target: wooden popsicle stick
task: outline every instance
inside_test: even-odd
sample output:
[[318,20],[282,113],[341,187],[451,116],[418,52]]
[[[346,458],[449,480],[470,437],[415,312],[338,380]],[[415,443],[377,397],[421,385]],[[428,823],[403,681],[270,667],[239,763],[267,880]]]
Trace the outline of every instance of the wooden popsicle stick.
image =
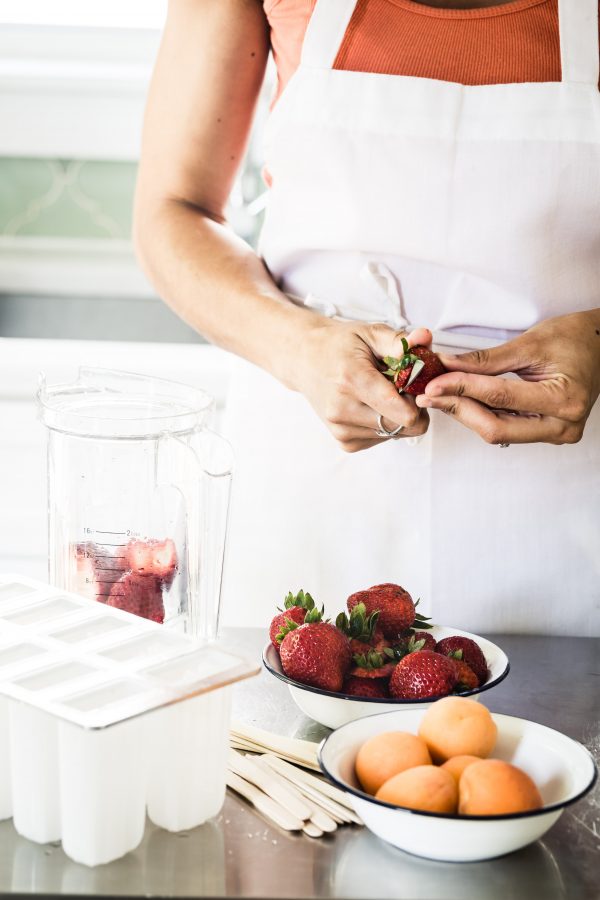
[[265,758],[270,764],[272,763],[282,773],[287,772],[290,776],[293,775],[300,781],[315,788],[337,802],[353,811],[352,803],[350,799],[343,790],[333,785],[323,777],[318,777],[301,769],[297,768],[282,760],[280,765],[276,754],[270,754],[266,753]]
[[288,791],[293,792],[299,800],[307,804],[310,810],[310,821],[319,829],[323,832],[332,833],[337,830],[337,825],[342,822],[329,815],[321,805],[303,795],[292,782],[272,769],[265,760],[263,756],[254,758],[254,763],[270,773],[272,777],[280,779]]
[[260,812],[267,818],[286,831],[301,831],[304,827],[304,821],[294,816],[290,812],[253,785],[250,784],[229,769],[226,774],[226,785],[246,799]]
[[320,792],[316,789],[299,781],[297,784],[298,789],[304,796],[318,805],[329,815],[335,819],[340,824],[360,823],[357,817],[348,809]]
[[272,750],[276,753],[280,753],[294,757],[313,768],[318,769],[317,754],[317,746],[316,742],[282,736],[256,727],[237,722],[232,722],[230,729],[234,736],[249,740],[257,744],[262,745],[265,750]]
[[311,821],[304,824],[303,831],[307,836],[314,838],[323,837],[323,831]]
[[310,798],[316,794],[326,800],[331,812],[335,811],[337,815],[362,826],[362,821],[354,811],[344,792],[327,782],[297,768],[271,754],[265,754],[264,758],[267,764],[294,783],[302,793],[306,793]]
[[[256,754],[275,753],[271,750],[267,750],[264,746],[256,744],[252,742],[231,736],[230,739],[230,747],[237,750],[242,750]],[[321,770],[317,767],[308,766],[306,762],[298,760],[297,758],[279,753],[276,756],[286,761],[295,766],[302,766],[302,768],[310,768],[317,772]]]
[[229,768],[235,773],[260,789],[299,819],[306,821],[311,818],[311,806],[307,804],[301,794],[293,789],[291,785],[270,768],[261,766],[251,758],[242,755],[235,750],[230,750],[228,760]]
[[334,815],[341,818],[343,824],[363,824],[358,818],[344,807],[310,787],[306,785],[299,788],[303,794],[308,798],[319,804],[329,815]]

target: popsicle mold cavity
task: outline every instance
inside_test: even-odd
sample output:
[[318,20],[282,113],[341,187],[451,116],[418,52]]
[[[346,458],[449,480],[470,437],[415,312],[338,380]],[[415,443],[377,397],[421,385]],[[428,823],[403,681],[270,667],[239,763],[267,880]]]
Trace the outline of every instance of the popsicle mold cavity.
[[50,636],[55,639],[67,643],[76,643],[100,637],[128,626],[129,623],[110,616],[101,616],[103,617],[92,618],[78,625],[63,629],[53,632]]
[[143,748],[143,724],[138,718],[98,732],[90,732],[65,722],[60,722],[60,803],[63,849],[68,856],[77,862],[90,866],[106,863],[121,857],[138,846],[144,834],[146,798],[146,766]]
[[45,843],[60,839],[61,835],[57,771],[58,765],[58,719],[25,704],[13,701],[10,705],[10,728],[13,819],[15,829],[23,836],[39,843]]
[[139,659],[146,660],[153,657],[164,657],[189,652],[190,648],[186,640],[175,635],[161,632],[143,635],[120,645],[100,651],[101,655],[113,660],[125,662]]
[[20,597],[32,593],[32,588],[23,584],[13,582],[11,583],[7,583],[0,585],[0,605],[5,601]]
[[79,662],[70,662],[44,669],[34,674],[15,680],[15,684],[24,688],[30,691],[36,691],[51,688],[64,683],[69,682],[86,675],[92,674],[95,670],[91,667]]
[[135,697],[145,691],[145,684],[132,680],[128,681],[113,682],[93,690],[64,700],[64,706],[83,712],[89,712],[107,707]]
[[65,597],[59,597],[50,601],[37,604],[15,612],[8,613],[3,617],[5,621],[15,625],[27,626],[32,625],[38,625],[62,615],[75,611],[78,607],[74,603]]
[[195,828],[219,813],[224,800],[230,714],[230,688],[225,689],[200,696],[184,704],[177,704],[164,710],[148,724],[148,745],[152,750],[148,787],[148,816],[156,825],[172,832]]
[[219,813],[224,797],[231,686],[234,682],[258,673],[259,668],[231,654],[217,643],[205,644],[124,611],[107,605],[100,616],[97,601],[53,589],[39,582],[0,574],[0,589],[11,587],[0,621],[0,819],[13,816],[15,827],[23,836],[41,843],[61,839],[65,853],[78,863],[93,866],[119,858],[137,846],[143,837],[146,808],[155,824],[173,831],[192,828]]
[[41,654],[45,652],[43,648],[33,644],[27,643],[18,644],[2,648],[0,648],[0,670],[8,666],[12,666],[16,663],[21,663]]

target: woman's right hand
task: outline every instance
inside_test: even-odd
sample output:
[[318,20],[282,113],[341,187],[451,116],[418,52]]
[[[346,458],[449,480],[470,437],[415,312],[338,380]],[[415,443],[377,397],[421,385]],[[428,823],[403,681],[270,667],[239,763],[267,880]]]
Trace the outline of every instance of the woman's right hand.
[[432,335],[428,329],[420,328],[409,333],[399,332],[383,324],[371,324],[324,319],[307,330],[303,337],[295,374],[295,388],[304,394],[316,412],[326,425],[343,450],[353,452],[367,449],[389,439],[376,436],[379,414],[387,431],[404,426],[398,437],[421,436],[427,431],[429,420],[426,410],[417,408],[413,397],[399,394],[393,385],[381,372],[383,356],[401,357],[403,353],[401,338],[405,336],[410,346],[431,344]]

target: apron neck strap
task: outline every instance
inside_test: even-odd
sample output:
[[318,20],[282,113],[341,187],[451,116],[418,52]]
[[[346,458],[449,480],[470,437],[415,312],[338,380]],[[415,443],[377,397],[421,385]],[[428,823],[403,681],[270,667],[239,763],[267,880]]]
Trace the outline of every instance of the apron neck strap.
[[[598,86],[600,76],[599,29],[599,15],[598,0],[558,0],[559,12],[562,82],[581,83]],[[331,69],[357,4],[357,0],[317,0],[309,22],[302,47],[301,63],[306,67]]]
[[310,18],[306,32],[302,49],[301,64],[311,68],[333,68],[334,63],[352,15],[357,4],[357,0],[317,0],[315,7]]
[[598,0],[559,0],[559,11],[562,81],[569,83],[581,83],[593,85],[597,90],[600,74],[599,31],[599,13]]

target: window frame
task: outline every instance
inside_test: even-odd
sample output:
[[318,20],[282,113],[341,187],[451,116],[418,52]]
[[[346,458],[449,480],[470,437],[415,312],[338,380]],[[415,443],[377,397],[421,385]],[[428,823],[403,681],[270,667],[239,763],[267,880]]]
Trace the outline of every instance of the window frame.
[[135,161],[139,158],[141,130],[146,93],[160,40],[160,31],[151,29],[5,25],[0,28],[0,122],[0,155],[40,158],[80,158],[94,160]]

